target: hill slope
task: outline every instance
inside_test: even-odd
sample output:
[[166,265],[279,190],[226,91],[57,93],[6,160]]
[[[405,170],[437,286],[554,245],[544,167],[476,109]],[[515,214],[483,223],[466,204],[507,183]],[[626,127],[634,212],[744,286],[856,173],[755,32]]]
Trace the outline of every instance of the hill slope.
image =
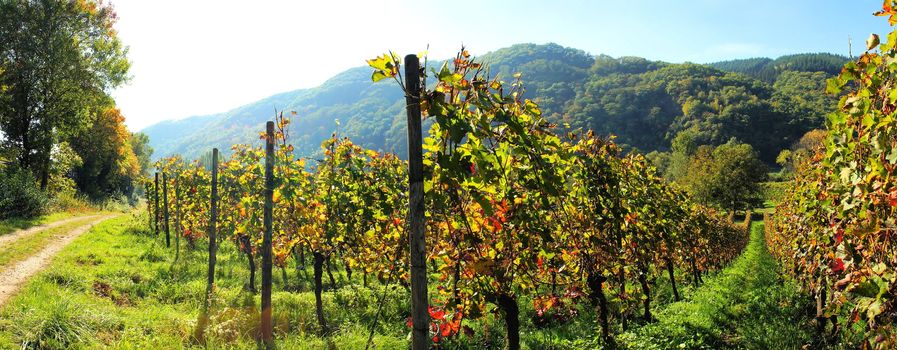
[[[574,128],[591,128],[603,134],[616,134],[619,142],[644,151],[665,150],[676,133],[688,129],[694,131],[701,143],[720,144],[734,137],[758,147],[764,160],[772,161],[780,149],[787,147],[805,132],[822,125],[830,101],[823,94],[824,80],[831,75],[839,55],[796,55],[775,59],[757,59],[721,62],[707,66],[688,63],[674,64],[633,57],[592,56],[583,51],[554,44],[519,44],[480,56],[480,61],[488,63],[492,72],[509,81],[514,72],[522,72],[528,97],[535,99],[551,121]],[[356,67],[337,75],[318,87],[285,92],[223,113],[160,123],[145,129],[158,156],[180,153],[191,159],[213,147],[226,148],[233,144],[254,142],[265,121],[271,119],[275,109],[297,112],[290,136],[300,155],[312,155],[318,152],[320,142],[336,131],[367,148],[404,153],[405,124],[401,91],[390,83],[372,84],[368,67]],[[766,80],[770,71],[774,73],[771,80]]]

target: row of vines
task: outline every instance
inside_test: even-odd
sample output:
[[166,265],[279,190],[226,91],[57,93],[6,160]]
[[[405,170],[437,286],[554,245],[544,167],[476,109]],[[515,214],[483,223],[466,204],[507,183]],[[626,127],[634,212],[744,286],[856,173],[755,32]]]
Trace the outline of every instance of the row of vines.
[[[890,349],[897,347],[895,324],[897,317],[897,191],[897,123],[897,45],[897,31],[892,31],[884,44],[874,33],[867,42],[867,50],[856,61],[846,64],[839,75],[828,82],[829,93],[842,94],[838,111],[829,116],[827,124],[828,132],[824,148],[807,160],[767,226],[767,238],[772,253],[778,257],[786,271],[796,278],[807,292],[815,296],[817,327],[824,341],[851,343],[863,348]],[[891,25],[897,24],[897,1],[885,0],[883,10],[876,15],[888,16]]]
[[[748,241],[747,230],[708,208],[691,202],[682,192],[666,184],[642,155],[625,153],[610,139],[597,138],[590,132],[571,132],[559,137],[534,102],[522,98],[524,91],[518,75],[511,84],[487,77],[485,68],[462,51],[454,60],[429,74],[438,81],[418,97],[430,129],[424,141],[424,183],[426,214],[426,247],[430,289],[431,342],[438,344],[474,331],[466,322],[492,314],[504,321],[508,349],[520,347],[520,302],[531,302],[540,315],[561,317],[566,309],[585,302],[596,309],[603,340],[612,342],[612,330],[626,327],[633,320],[651,320],[652,289],[658,276],[666,275],[678,300],[677,273],[697,285],[705,272],[722,266],[738,255]],[[367,150],[337,135],[323,142],[320,159],[296,158],[289,140],[289,119],[282,114],[276,117],[273,208],[273,265],[284,269],[292,259],[303,266],[306,259],[312,259],[317,318],[322,335],[332,330],[321,306],[325,265],[342,261],[350,280],[353,272],[365,282],[409,284],[407,163],[394,155]],[[232,241],[246,257],[251,271],[249,286],[255,287],[255,265],[263,235],[264,150],[239,144],[218,168],[220,200],[219,241]],[[189,246],[208,236],[211,174],[207,162],[172,157],[160,160],[156,167],[165,174],[161,192],[156,181],[147,181],[152,221],[170,219],[177,246],[183,238]],[[373,80],[393,79],[402,87],[398,57],[389,54],[368,61],[374,71]],[[166,187],[174,189],[161,208],[174,208],[172,213],[160,215],[158,200]]]

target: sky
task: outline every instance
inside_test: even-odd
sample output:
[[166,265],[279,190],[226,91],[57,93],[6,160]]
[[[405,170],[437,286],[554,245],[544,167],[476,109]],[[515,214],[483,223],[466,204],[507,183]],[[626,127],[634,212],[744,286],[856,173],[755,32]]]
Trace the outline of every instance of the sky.
[[116,26],[120,39],[129,47],[131,83],[112,91],[130,129],[136,131],[160,121],[224,112],[280,92],[318,86],[327,79],[347,69],[365,64],[365,60],[391,49],[399,54],[418,53],[428,48],[429,56],[438,60],[452,56],[463,43],[475,55],[520,43],[556,43],[591,53],[617,56],[639,56],[654,60],[706,63],[737,58],[769,57],[808,52],[827,52],[848,55],[848,38],[852,39],[853,55],[860,53],[870,32],[885,36],[889,30],[886,19],[870,15],[881,6],[881,0],[593,0],[512,0],[452,0],[448,1],[404,0],[354,1],[335,0],[249,1],[212,0],[110,0],[120,17]]

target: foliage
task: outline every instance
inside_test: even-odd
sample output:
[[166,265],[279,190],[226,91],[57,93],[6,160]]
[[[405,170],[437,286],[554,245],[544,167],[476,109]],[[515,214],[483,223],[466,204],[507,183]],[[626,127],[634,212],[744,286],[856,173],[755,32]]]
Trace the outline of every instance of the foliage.
[[[453,59],[430,73],[437,81],[419,96],[426,119],[432,123],[425,141],[424,185],[427,214],[427,257],[437,277],[430,309],[433,342],[448,345],[476,335],[471,326],[492,318],[504,321],[506,347],[519,349],[522,312],[532,303],[537,314],[552,315],[557,323],[572,319],[577,305],[613,295],[618,306],[613,312],[606,303],[601,309],[624,322],[637,319],[636,312],[643,305],[649,320],[654,275],[666,273],[675,286],[675,269],[686,270],[699,284],[700,275],[735,258],[747,242],[747,232],[713,210],[691,203],[686,195],[665,183],[642,155],[624,154],[613,141],[596,137],[590,132],[572,132],[560,138],[534,101],[523,98],[524,88],[518,73],[510,83],[487,75],[487,69],[463,50]],[[407,184],[406,163],[394,155],[368,150],[335,133],[321,143],[322,159],[297,158],[289,137],[294,121],[281,113],[276,115],[274,140],[263,134],[261,139],[275,143],[274,266],[283,269],[292,261],[303,267],[311,254],[316,333],[331,334],[333,318],[341,317],[328,311],[323,292],[325,272],[335,286],[331,265],[342,261],[347,279],[359,271],[366,286],[370,274],[381,284],[408,285],[406,237]],[[263,150],[251,145],[235,145],[229,158],[219,165],[221,236],[232,240],[248,264],[247,291],[255,290],[256,263],[262,231]],[[177,156],[159,160],[155,167],[166,175],[161,185],[168,188],[168,206],[174,233],[194,246],[204,241],[210,197],[210,166],[205,159],[188,163]],[[392,79],[401,85],[399,60],[391,53],[369,60],[374,80]],[[596,287],[593,276],[613,276],[606,289]],[[153,202],[163,199],[155,196],[154,181],[144,181]],[[640,288],[626,290],[636,282]]]
[[817,53],[813,54],[800,54],[783,56],[776,59],[760,58],[741,59],[711,63],[710,66],[726,71],[740,73],[768,82],[776,82],[790,72],[799,72],[806,73],[821,72],[830,76],[837,75],[844,63],[848,61],[848,57],[826,53]]
[[731,211],[755,208],[761,206],[764,197],[762,184],[766,179],[766,166],[761,162],[753,148],[748,144],[741,143],[733,139],[722,145],[715,147],[706,145],[696,146],[691,132],[684,132],[677,135],[673,142],[673,153],[655,153],[652,157],[652,161],[664,164],[663,175],[669,180],[681,185],[700,203]]
[[[893,348],[897,342],[897,334],[894,329],[897,276],[893,239],[895,206],[897,202],[897,184],[893,179],[897,155],[893,124],[895,108],[895,66],[891,64],[897,55],[897,29],[881,44],[876,34],[870,37],[867,50],[856,61],[847,63],[838,77],[828,80],[828,90],[835,95],[847,91],[840,101],[838,111],[828,117],[824,148],[800,167],[793,186],[776,209],[775,221],[768,234],[770,245],[787,270],[816,298],[818,328],[823,331],[830,320],[834,333],[839,333],[844,341],[858,340],[856,346],[881,349]],[[894,0],[886,0],[879,15],[897,17]]]
[[0,219],[15,218],[31,218],[40,215],[45,211],[47,203],[47,198],[45,194],[40,191],[33,177],[28,171],[15,167],[0,170]]
[[796,321],[807,319],[805,304],[809,301],[793,281],[784,281],[780,278],[781,268],[767,250],[763,235],[764,231],[761,223],[755,223],[751,233],[751,240],[744,253],[718,274],[712,276],[684,302],[670,304],[658,312],[659,322],[649,324],[626,333],[620,336],[623,349],[795,349],[805,347],[818,348],[809,323]]
[[138,173],[145,175],[149,173],[151,165],[151,159],[153,154],[153,150],[148,143],[150,143],[149,138],[146,134],[138,132],[136,133],[130,133],[129,139],[128,143],[131,147],[132,152],[137,159],[137,163],[139,166],[140,172]]
[[123,123],[124,119],[119,110],[114,108],[104,108],[87,131],[72,137],[72,146],[82,160],[82,164],[74,169],[74,177],[81,191],[95,198],[107,196],[113,193],[121,193],[130,194],[133,190],[133,182],[140,174],[140,166],[130,144],[130,134]]
[[96,116],[92,113],[95,107],[108,103],[107,92],[126,80],[129,63],[125,57],[126,52],[112,27],[117,18],[111,6],[91,1],[27,1],[15,0],[0,3],[0,85],[4,86],[0,100],[0,127],[5,135],[4,140],[7,147],[15,148],[20,166],[33,172],[40,181],[42,190],[47,187],[49,179],[51,151],[58,142],[87,131]]

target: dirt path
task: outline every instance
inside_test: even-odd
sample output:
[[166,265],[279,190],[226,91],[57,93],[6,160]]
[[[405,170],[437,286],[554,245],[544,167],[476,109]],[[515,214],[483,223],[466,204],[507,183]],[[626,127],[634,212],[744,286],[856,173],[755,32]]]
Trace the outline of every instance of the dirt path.
[[5,235],[0,235],[0,246],[3,246],[11,242],[13,242],[19,239],[47,229],[50,229],[64,225],[75,221],[98,217],[100,215],[90,215],[86,216],[77,216],[60,220],[53,222],[36,226],[29,228],[15,231]]
[[[96,218],[85,224],[65,233],[57,235],[55,240],[46,246],[39,252],[16,264],[6,269],[0,270],[0,306],[4,305],[7,300],[16,293],[25,282],[48,264],[51,258],[76,238],[89,230],[95,225],[105,220],[121,214],[111,214],[103,216],[92,216]],[[84,219],[88,217],[80,217],[58,221],[47,225],[42,225],[44,229],[61,225],[65,222],[70,222],[76,219]],[[25,231],[35,230],[30,233],[34,233],[41,230],[36,227]],[[21,231],[10,235],[23,235]]]

